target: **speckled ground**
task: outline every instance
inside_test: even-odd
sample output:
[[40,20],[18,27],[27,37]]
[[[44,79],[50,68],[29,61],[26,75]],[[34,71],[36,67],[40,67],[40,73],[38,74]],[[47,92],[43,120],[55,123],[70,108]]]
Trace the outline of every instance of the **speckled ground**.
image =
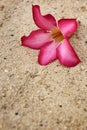
[[[0,130],[87,130],[87,5],[87,0],[0,0]],[[32,4],[40,4],[41,8],[43,14],[52,13],[57,19],[64,18],[76,18],[80,21],[78,30],[73,36],[70,40],[72,44],[80,58],[82,62],[77,66],[73,68],[68,68],[61,66],[57,60],[54,62],[44,67],[40,66],[37,62],[38,52],[31,49],[20,46],[20,37],[25,34],[29,34],[33,30],[37,28],[33,22],[31,8]]]

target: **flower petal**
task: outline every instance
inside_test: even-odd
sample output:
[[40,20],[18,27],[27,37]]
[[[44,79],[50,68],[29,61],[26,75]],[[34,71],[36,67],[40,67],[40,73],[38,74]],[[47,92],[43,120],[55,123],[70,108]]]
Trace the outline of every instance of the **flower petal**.
[[70,44],[68,40],[66,39],[64,39],[59,45],[57,48],[57,56],[61,64],[65,65],[63,66],[71,67],[76,66],[80,61],[79,57],[78,57],[73,48]]
[[66,38],[66,35],[68,37],[72,34],[77,30],[77,23],[76,19],[62,19],[58,21],[58,26],[60,30]]
[[54,42],[50,42],[48,43],[41,48],[38,59],[39,64],[43,65],[47,65],[49,63],[53,61],[57,58],[56,53],[56,44]]
[[24,46],[31,47],[29,48],[35,49],[39,49],[46,43],[52,40],[50,36],[50,33],[49,33],[44,30],[39,30],[41,29],[33,31],[32,31],[29,36],[23,36],[21,39],[23,47]]
[[52,28],[56,27],[56,21],[54,17],[50,14],[48,14],[44,16],[41,15],[40,8],[38,5],[34,5],[32,6],[33,18],[34,20],[36,25],[40,28],[47,30],[51,30]]

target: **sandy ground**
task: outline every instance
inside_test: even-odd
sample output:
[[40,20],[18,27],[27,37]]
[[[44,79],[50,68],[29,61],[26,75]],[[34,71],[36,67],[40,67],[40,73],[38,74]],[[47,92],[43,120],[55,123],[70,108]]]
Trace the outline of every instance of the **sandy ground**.
[[[87,5],[87,0],[0,0],[0,130],[87,130]],[[61,18],[76,18],[80,21],[78,30],[72,37],[70,40],[72,44],[80,58],[82,62],[74,68],[68,68],[61,66],[57,60],[54,62],[46,66],[41,66],[37,63],[38,51],[33,50],[25,47],[20,46],[20,38],[25,34],[29,34],[32,30],[37,29],[33,21],[32,16],[31,8],[32,4],[40,4],[41,8],[43,14],[51,13],[55,16],[57,20]]]

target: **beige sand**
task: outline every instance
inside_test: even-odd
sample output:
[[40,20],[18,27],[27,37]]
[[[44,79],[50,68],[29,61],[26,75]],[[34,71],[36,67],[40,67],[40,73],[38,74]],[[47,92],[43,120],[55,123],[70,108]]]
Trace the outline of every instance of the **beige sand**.
[[[87,0],[0,0],[0,130],[87,130]],[[31,8],[32,4],[40,4],[41,8],[43,14],[52,13],[57,19],[64,18],[77,18],[80,22],[78,30],[72,37],[70,40],[77,53],[82,61],[79,65],[73,68],[68,68],[61,66],[57,60],[54,62],[44,67],[40,66],[37,62],[38,52],[34,50],[20,46],[20,37],[25,34],[29,34],[33,30],[37,28],[33,22]]]

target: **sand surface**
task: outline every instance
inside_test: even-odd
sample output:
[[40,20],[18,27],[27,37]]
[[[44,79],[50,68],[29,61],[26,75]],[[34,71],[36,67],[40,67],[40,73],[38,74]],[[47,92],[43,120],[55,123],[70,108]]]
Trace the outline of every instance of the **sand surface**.
[[[87,130],[87,0],[0,0],[0,130]],[[61,65],[58,60],[46,66],[41,66],[37,63],[38,53],[39,51],[34,50],[21,46],[20,45],[20,40],[21,36],[29,34],[32,30],[38,29],[34,23],[32,16],[32,12],[31,10],[32,4],[39,4],[41,8],[42,14],[52,13],[58,21],[61,18],[76,18],[80,21],[79,23],[79,27],[76,33],[70,39],[71,42],[82,62],[75,67],[71,68],[67,68]]]

